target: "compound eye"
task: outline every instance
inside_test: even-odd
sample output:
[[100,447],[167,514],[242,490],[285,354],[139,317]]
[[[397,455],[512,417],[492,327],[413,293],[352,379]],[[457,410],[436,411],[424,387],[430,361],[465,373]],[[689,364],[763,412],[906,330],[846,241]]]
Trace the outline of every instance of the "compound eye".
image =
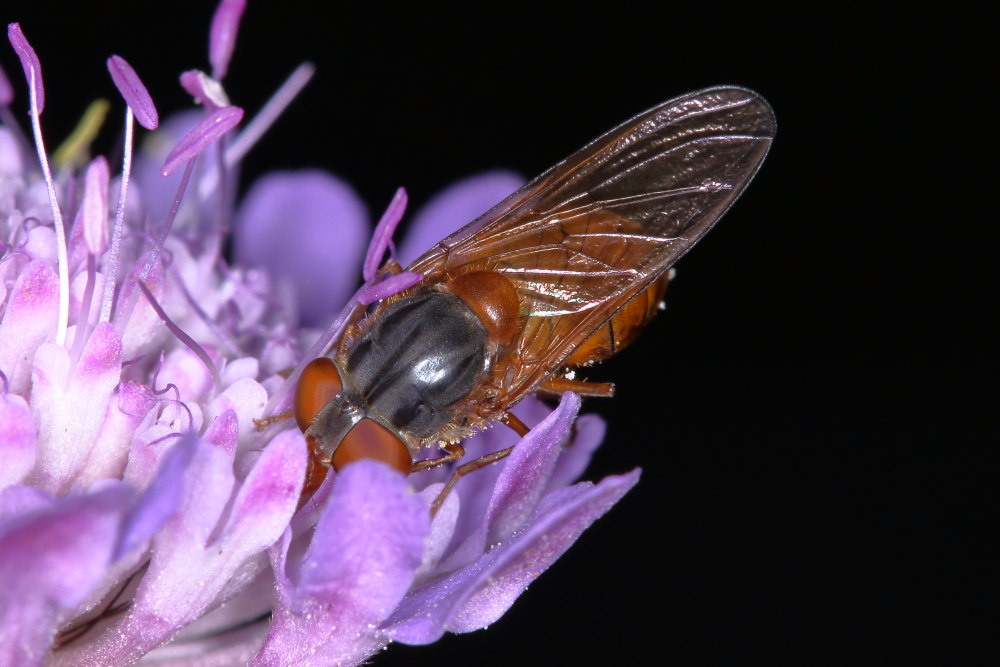
[[409,451],[400,439],[382,425],[365,417],[351,429],[336,450],[333,456],[332,465],[335,470],[340,470],[343,466],[360,459],[373,459],[384,463],[406,475],[410,473],[412,465],[412,459]]
[[338,371],[330,358],[326,357],[320,357],[310,362],[303,370],[296,387],[294,406],[295,417],[300,430],[305,431],[324,406],[341,393],[343,386]]

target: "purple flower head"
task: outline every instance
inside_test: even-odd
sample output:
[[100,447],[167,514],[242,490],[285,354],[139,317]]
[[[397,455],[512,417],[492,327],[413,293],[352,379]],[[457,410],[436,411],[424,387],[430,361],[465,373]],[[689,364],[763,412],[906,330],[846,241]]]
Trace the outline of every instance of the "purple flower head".
[[[419,273],[380,271],[384,261],[405,261],[518,188],[521,179],[507,172],[486,173],[450,187],[414,216],[413,233],[396,251],[392,232],[406,213],[406,193],[400,188],[376,226],[352,188],[324,171],[282,171],[264,176],[236,203],[234,172],[241,158],[307,81],[312,69],[301,66],[260,111],[231,104],[221,83],[232,57],[245,1],[221,0],[211,25],[209,51],[212,76],[189,70],[180,79],[200,107],[160,123],[154,100],[162,91],[148,90],[125,58],[111,55],[106,62],[125,117],[121,163],[88,155],[88,145],[52,171],[38,118],[45,103],[39,58],[16,23],[7,32],[25,71],[35,147],[29,153],[23,133],[4,120],[0,138],[0,582],[0,664],[122,664],[142,659],[225,664],[358,664],[394,641],[426,645],[448,632],[469,632],[497,621],[529,584],[637,481],[638,471],[596,483],[575,483],[604,433],[597,417],[577,417],[580,400],[567,393],[555,411],[530,397],[515,409],[532,430],[522,439],[502,427],[466,439],[467,460],[513,446],[510,458],[463,477],[434,514],[430,511],[456,464],[405,477],[375,461],[359,461],[329,476],[316,493],[303,495],[309,455],[305,436],[289,422],[262,429],[257,420],[283,410],[300,369],[329,345],[352,309],[390,296],[421,281]],[[0,107],[14,101],[14,87],[0,73]],[[222,257],[232,229],[233,262]],[[144,147],[133,156],[137,131]]]

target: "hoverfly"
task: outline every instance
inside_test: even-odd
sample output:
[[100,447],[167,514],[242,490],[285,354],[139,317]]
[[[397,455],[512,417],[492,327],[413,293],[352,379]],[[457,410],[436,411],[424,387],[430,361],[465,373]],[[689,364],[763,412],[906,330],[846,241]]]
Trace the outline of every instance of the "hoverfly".
[[[407,270],[424,275],[422,282],[378,303],[369,313],[359,307],[331,355],[315,359],[306,366],[296,388],[294,413],[311,446],[313,487],[331,464],[335,469],[360,458],[377,458],[406,474],[459,459],[465,453],[458,441],[493,422],[505,423],[523,435],[528,430],[508,410],[530,393],[574,391],[583,395],[611,395],[614,386],[575,379],[566,371],[607,359],[632,341],[656,312],[666,285],[668,269],[714,225],[746,187],[765,158],[776,128],[771,107],[753,91],[733,87],[716,87],[678,97],[646,111],[596,139],[418,258]],[[509,448],[459,467],[438,503],[461,474],[506,456]],[[421,449],[438,445],[445,451],[440,458],[413,463]]]

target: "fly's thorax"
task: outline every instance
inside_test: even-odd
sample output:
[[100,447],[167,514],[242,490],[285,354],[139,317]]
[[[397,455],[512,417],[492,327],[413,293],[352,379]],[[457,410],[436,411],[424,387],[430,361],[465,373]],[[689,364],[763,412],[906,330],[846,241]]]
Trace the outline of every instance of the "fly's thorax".
[[352,395],[366,416],[389,427],[398,433],[412,449],[437,433],[456,418],[455,408],[477,388],[490,369],[492,357],[488,334],[479,319],[457,296],[431,288],[420,288],[376,311],[362,325],[358,334],[341,349],[334,360],[344,380],[345,394]]

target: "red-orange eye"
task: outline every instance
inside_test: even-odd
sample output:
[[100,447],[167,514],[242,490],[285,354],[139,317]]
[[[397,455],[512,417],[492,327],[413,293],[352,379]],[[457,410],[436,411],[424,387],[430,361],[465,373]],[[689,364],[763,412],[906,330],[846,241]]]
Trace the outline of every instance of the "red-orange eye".
[[343,386],[337,370],[331,359],[323,356],[310,362],[303,370],[296,387],[294,406],[295,418],[300,429],[305,431],[322,408],[342,391]]
[[333,456],[332,465],[336,471],[349,463],[364,458],[378,460],[407,475],[411,472],[412,460],[410,453],[400,439],[382,425],[366,417],[354,426],[340,444]]

